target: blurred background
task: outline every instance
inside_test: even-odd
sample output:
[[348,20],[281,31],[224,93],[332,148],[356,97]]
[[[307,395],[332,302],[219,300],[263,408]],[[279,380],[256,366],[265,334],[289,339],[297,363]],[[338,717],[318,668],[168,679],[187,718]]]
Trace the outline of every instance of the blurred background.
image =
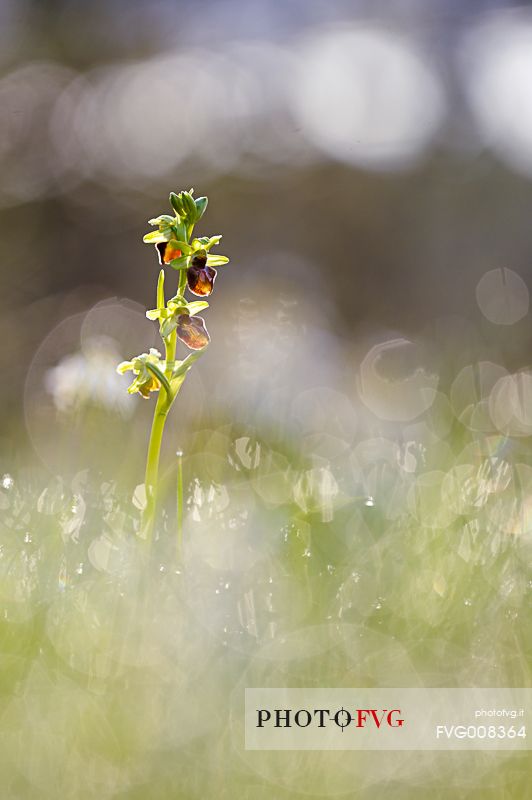
[[[520,754],[405,754],[251,753],[243,750],[239,716],[244,686],[528,686],[532,661],[532,339],[529,297],[532,271],[532,7],[487,0],[371,0],[0,0],[0,655],[0,766],[6,798],[146,799],[354,797],[358,798],[518,800],[529,796],[529,764]],[[159,269],[155,249],[141,243],[150,218],[169,211],[168,193],[192,187],[210,201],[197,233],[224,236],[219,251],[232,259],[220,272],[205,317],[212,342],[185,382],[167,426],[162,465],[163,503],[151,559],[138,561],[137,538],[144,461],[153,402],[126,395],[128,379],[115,373],[117,363],[160,345],[157,326],[147,320]],[[176,524],[176,451],[182,451],[185,505],[183,531]]]
[[[105,408],[99,426],[113,410],[119,457],[123,457],[124,428],[143,432],[148,423],[148,404],[122,396],[124,383],[109,367],[157,343],[155,327],[141,318],[152,304],[158,266],[153,249],[141,244],[147,218],[168,210],[167,192],[191,186],[211,199],[200,233],[224,233],[223,251],[233,260],[219,278],[207,317],[213,342],[182,402],[195,422],[203,424],[207,413],[237,408],[240,421],[279,415],[259,403],[324,385],[344,393],[357,406],[378,414],[372,425],[381,432],[382,421],[417,417],[420,385],[447,391],[462,367],[484,359],[513,371],[528,364],[531,337],[528,292],[532,271],[532,10],[499,2],[301,2],[233,2],[2,0],[0,34],[0,348],[2,408],[0,450],[8,468],[24,451],[56,470],[62,418],[82,402]],[[378,408],[389,382],[401,382],[402,411]],[[366,393],[357,383],[364,362],[372,375]],[[403,381],[412,379],[418,388],[410,395]],[[73,449],[70,429],[64,447]]]

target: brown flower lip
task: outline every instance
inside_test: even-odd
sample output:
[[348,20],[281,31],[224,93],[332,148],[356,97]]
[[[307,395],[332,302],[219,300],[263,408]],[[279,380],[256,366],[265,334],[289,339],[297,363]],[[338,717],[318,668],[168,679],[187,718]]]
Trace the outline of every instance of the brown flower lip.
[[178,338],[192,350],[200,350],[207,346],[210,341],[210,337],[207,330],[203,318],[196,316],[191,317],[187,314],[180,314],[177,318],[176,334]]
[[155,245],[158,253],[159,263],[162,265],[170,263],[174,259],[181,257],[182,253],[181,250],[172,246],[170,242],[160,242]]
[[192,259],[191,264],[187,270],[187,282],[189,290],[194,294],[198,296],[207,296],[212,293],[217,273],[215,269],[206,265],[206,257],[194,256]]

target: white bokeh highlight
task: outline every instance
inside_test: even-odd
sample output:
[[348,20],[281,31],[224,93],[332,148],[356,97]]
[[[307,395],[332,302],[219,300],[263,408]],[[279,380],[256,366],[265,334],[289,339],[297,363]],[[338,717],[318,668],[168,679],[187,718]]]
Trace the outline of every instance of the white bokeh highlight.
[[476,297],[477,303],[484,317],[491,322],[498,325],[513,325],[525,316],[529,310],[530,301],[528,287],[522,278],[515,271],[505,268],[500,268],[485,273],[476,286]]

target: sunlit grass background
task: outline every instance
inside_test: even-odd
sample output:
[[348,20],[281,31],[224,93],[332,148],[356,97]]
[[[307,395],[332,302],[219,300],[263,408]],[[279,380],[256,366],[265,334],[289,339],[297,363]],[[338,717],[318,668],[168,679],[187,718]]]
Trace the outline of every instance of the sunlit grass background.
[[[0,168],[0,386],[0,772],[3,798],[141,799],[350,797],[357,798],[527,798],[530,772],[526,756],[506,753],[257,753],[243,750],[241,715],[245,686],[530,686],[532,652],[532,372],[529,293],[532,277],[532,106],[528,89],[532,72],[532,18],[526,10],[485,3],[423,6],[411,0],[375,11],[361,3],[138,3],[11,2],[0,2]],[[158,344],[157,328],[146,319],[158,268],[154,249],[141,244],[147,218],[167,210],[167,192],[191,186],[211,199],[200,233],[221,234],[232,264],[221,269],[206,318],[213,343],[188,377],[170,419],[162,464],[162,493],[156,539],[149,554],[138,542],[144,460],[153,402],[130,397],[115,364]],[[182,532],[176,506],[179,458],[185,482]]]

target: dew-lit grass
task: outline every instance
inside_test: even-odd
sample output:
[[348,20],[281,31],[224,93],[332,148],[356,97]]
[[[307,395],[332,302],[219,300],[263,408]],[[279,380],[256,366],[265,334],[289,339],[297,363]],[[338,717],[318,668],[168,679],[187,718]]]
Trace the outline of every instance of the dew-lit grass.
[[373,797],[421,797],[429,784],[437,797],[526,797],[526,759],[521,755],[482,753],[381,754],[369,753],[247,753],[243,748],[241,717],[245,686],[525,686],[530,684],[532,483],[526,444],[461,429],[434,443],[428,435],[404,447],[399,440],[359,437],[331,459],[309,459],[303,439],[273,439],[268,433],[223,423],[198,433],[182,458],[184,488],[183,541],[180,547],[175,503],[177,468],[167,472],[155,541],[149,551],[139,539],[139,495],[86,469],[69,480],[47,479],[36,469],[4,474],[0,487],[1,533],[0,569],[2,674],[1,771],[11,797],[149,798],[334,796]]

